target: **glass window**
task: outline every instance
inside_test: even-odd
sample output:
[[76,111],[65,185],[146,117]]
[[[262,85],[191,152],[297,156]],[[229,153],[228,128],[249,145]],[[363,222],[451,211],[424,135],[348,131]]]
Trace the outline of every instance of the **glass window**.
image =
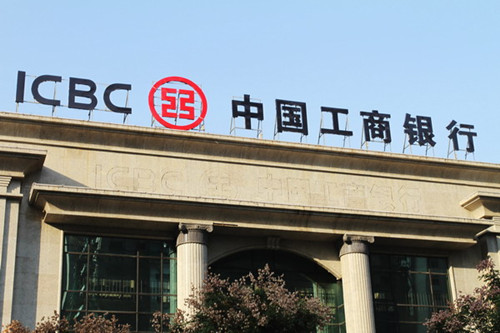
[[321,333],[340,333],[345,332],[345,323],[341,282],[313,261],[288,252],[276,250],[251,250],[237,253],[221,259],[211,265],[211,271],[220,275],[224,278],[236,279],[247,274],[251,271],[255,274],[258,270],[268,264],[271,270],[278,275],[283,275],[288,290],[295,291],[299,291],[309,296],[313,296],[320,299],[331,308],[333,316],[332,322]]
[[154,312],[174,313],[176,309],[176,267],[175,248],[165,241],[71,235],[64,235],[63,285],[61,311],[71,322],[73,318],[78,319],[89,313],[100,315],[106,313],[115,315],[121,324],[130,324],[133,332],[151,332],[150,321]]
[[448,287],[447,262],[445,258],[415,256],[372,254],[370,257],[373,292],[377,332],[407,332],[426,333],[426,328],[421,324],[430,317],[432,312],[445,308],[449,299]]

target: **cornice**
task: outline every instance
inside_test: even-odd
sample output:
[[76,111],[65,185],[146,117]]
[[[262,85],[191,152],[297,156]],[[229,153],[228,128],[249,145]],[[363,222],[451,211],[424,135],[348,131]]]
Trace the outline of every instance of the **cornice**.
[[500,189],[500,165],[496,164],[420,156],[316,145],[218,135],[196,132],[178,131],[167,129],[94,122],[0,112],[0,141],[63,147],[67,148],[100,150],[127,154],[157,156],[262,166],[273,168],[289,168],[379,177],[448,183],[478,186]]
[[33,183],[29,199],[30,204],[44,212],[44,222],[57,225],[76,224],[97,227],[101,226],[142,229],[155,228],[175,231],[180,223],[206,225],[214,228],[252,230],[266,233],[270,231],[287,233],[328,235],[334,238],[347,233],[363,236],[372,236],[393,239],[450,244],[454,247],[466,247],[475,244],[475,235],[493,224],[488,220],[412,214],[399,214],[364,210],[342,209],[314,206],[287,205],[244,201],[146,193],[39,184]]
[[500,191],[496,192],[483,191],[479,191],[472,194],[471,196],[460,202],[461,206],[470,211],[474,218],[489,219],[496,217],[499,218],[500,216]]
[[47,153],[45,150],[32,149],[26,148],[7,146],[0,142],[0,175],[3,176],[15,178],[23,178],[29,174],[40,170],[43,166]]

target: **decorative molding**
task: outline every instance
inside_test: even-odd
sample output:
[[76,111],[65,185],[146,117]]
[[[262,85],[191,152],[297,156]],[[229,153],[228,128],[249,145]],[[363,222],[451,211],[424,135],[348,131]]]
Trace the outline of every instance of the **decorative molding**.
[[34,149],[20,148],[0,145],[0,175],[15,178],[22,178],[31,173],[41,170],[43,166],[47,153],[47,151]]
[[500,235],[500,216],[496,216],[492,218],[494,225],[493,225],[486,229],[478,233],[475,237],[476,239],[480,239],[483,235],[489,234]]
[[1,176],[0,174],[0,193],[6,193],[7,191],[7,189],[11,181],[12,177],[6,176]]
[[[395,179],[439,182],[439,183],[488,186],[500,180],[500,165],[494,164],[410,155],[315,145],[294,143],[201,133],[178,131],[165,131],[164,129],[89,122],[85,121],[0,112],[0,135],[24,144],[42,144],[47,143],[61,147],[85,149],[103,149],[110,152],[133,153],[146,153],[156,156],[183,157],[188,156],[207,161],[239,163],[258,166],[293,168],[299,170],[309,170],[378,177],[388,177]],[[123,142],[127,142],[127,147],[123,147]],[[147,149],[144,148],[147,137]]]
[[[248,201],[197,197],[176,195],[163,195],[152,193],[98,189],[33,183],[29,198],[30,204],[44,212],[43,222],[57,226],[63,229],[68,226],[93,227],[128,230],[142,234],[153,234],[161,237],[178,233],[179,223],[190,225],[215,225],[223,231],[229,222],[232,228],[241,228],[256,236],[268,237],[271,232],[273,236],[284,238],[291,233],[300,233],[302,237],[310,237],[311,239],[334,240],[345,234],[352,235],[347,239],[355,240],[354,234],[402,241],[409,245],[423,246],[428,242],[435,248],[451,249],[464,248],[476,244],[475,235],[494,224],[492,220],[410,214],[383,213],[374,211],[350,209],[335,209],[320,207],[274,204],[265,204]],[[304,229],[303,222],[306,216],[309,228]]]
[[11,183],[12,179],[12,177],[0,175],[0,199],[2,199],[21,200],[23,196],[22,194],[18,193],[15,191],[8,192],[8,188]]
[[373,236],[369,236],[355,235],[345,234],[343,237],[343,241],[344,243],[341,248],[339,255],[341,257],[346,254],[357,253],[369,254],[369,248],[368,244],[372,244],[375,240]]
[[176,246],[179,246],[185,244],[192,243],[196,243],[206,245],[207,243],[207,234],[213,231],[213,227],[211,225],[193,224],[179,223],[179,234],[177,239]]
[[473,194],[468,198],[459,203],[460,205],[469,211],[470,211],[474,218],[481,219],[491,219],[495,217],[500,217],[500,192],[478,191]]

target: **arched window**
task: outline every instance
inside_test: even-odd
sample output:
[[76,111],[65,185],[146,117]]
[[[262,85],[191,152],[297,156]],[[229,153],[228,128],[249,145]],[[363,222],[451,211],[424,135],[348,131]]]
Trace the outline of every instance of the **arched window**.
[[236,279],[251,272],[255,273],[259,268],[263,268],[265,264],[268,264],[272,271],[279,275],[283,275],[287,288],[292,291],[298,291],[302,292],[306,295],[320,298],[323,302],[331,307],[334,317],[331,323],[323,332],[334,333],[341,332],[345,332],[345,324],[343,306],[342,290],[340,281],[313,261],[293,253],[279,250],[247,250],[230,255],[215,262],[210,265],[210,271],[220,274],[224,278]]

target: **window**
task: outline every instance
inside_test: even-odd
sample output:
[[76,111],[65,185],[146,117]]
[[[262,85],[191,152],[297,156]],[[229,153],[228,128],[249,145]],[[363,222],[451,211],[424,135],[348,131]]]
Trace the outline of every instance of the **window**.
[[341,282],[321,267],[312,261],[297,255],[285,251],[273,250],[249,250],[233,254],[219,260],[211,265],[211,271],[220,275],[224,278],[236,279],[247,274],[251,271],[255,274],[257,270],[268,264],[271,270],[278,275],[282,275],[286,283],[286,288],[292,291],[299,291],[305,295],[319,298],[324,303],[330,306],[333,315],[332,322],[320,332],[323,333],[341,333],[345,332],[345,324],[342,289]]
[[127,323],[131,325],[131,331],[140,332],[151,331],[150,320],[154,312],[174,313],[176,309],[176,267],[175,248],[168,243],[163,241],[87,236],[65,235],[64,242],[63,275],[61,313],[71,321],[74,318],[78,319],[89,313],[102,314],[107,312],[116,316],[121,324]]
[[419,332],[426,333],[426,328],[421,324],[430,317],[432,312],[446,308],[449,297],[448,288],[447,265],[446,259],[442,258],[396,255],[372,254],[370,259],[376,323],[377,332],[403,332],[408,333]]

